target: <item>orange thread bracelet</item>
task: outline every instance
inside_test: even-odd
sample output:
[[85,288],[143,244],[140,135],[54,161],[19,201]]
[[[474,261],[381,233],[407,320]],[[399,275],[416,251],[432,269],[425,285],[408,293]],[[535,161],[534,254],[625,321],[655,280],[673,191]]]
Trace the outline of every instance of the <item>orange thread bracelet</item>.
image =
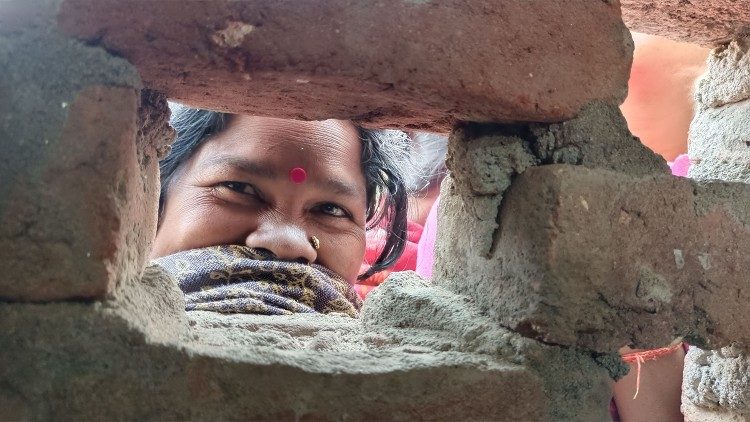
[[636,387],[636,391],[633,397],[634,401],[637,397],[639,392],[641,372],[641,365],[647,361],[652,361],[672,353],[676,350],[683,347],[682,341],[675,344],[667,347],[623,354],[621,356],[623,361],[629,364],[635,363],[637,364]]

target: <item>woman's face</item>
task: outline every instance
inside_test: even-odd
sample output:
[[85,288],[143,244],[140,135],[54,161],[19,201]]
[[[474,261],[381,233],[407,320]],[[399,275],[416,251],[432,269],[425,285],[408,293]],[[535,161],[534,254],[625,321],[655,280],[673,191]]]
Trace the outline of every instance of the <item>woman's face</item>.
[[[348,122],[334,121],[310,122],[246,116],[233,116],[225,130],[206,141],[178,171],[169,186],[152,254],[154,258],[190,249],[225,244],[237,244],[270,250],[281,260],[303,260],[325,266],[351,282],[355,282],[365,251],[366,185],[360,162],[361,144],[356,128]],[[303,183],[295,183],[290,177],[290,170],[303,168],[307,176]],[[309,240],[312,235],[320,240],[319,250],[314,249]]]

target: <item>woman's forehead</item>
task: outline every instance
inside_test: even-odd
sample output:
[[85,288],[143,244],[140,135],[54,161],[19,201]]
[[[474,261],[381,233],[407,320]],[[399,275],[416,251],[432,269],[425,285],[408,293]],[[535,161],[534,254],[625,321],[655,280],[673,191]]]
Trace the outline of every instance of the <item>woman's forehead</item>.
[[357,130],[351,122],[336,120],[314,121],[306,121],[238,115],[232,118],[229,125],[224,132],[224,137],[236,141],[242,141],[254,144],[264,144],[269,147],[279,147],[285,144],[292,144],[296,146],[308,146],[312,148],[325,150],[334,147],[341,152],[355,152],[358,159],[361,144]]
[[357,130],[350,122],[333,120],[311,122],[248,116],[235,116],[226,129],[204,144],[197,156],[199,168],[216,164],[214,159],[221,156],[222,162],[232,162],[245,161],[266,169],[265,173],[284,173],[296,167],[302,167],[312,175],[317,174],[327,178],[336,178],[347,179],[358,183],[363,182],[361,170],[361,141]]

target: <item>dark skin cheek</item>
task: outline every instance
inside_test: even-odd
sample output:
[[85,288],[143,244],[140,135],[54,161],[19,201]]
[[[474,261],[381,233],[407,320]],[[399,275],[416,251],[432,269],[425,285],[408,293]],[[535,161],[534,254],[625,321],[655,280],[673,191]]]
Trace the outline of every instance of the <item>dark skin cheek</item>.
[[246,237],[257,228],[259,217],[256,213],[250,212],[234,205],[228,206],[224,201],[208,196],[196,202],[191,223],[195,225],[197,229],[191,237],[201,243],[222,244],[243,244]]
[[[163,255],[180,251],[214,245],[238,243],[241,239],[232,233],[253,230],[252,222],[236,213],[228,213],[219,201],[211,194],[209,189],[199,188],[189,188],[182,186],[182,190],[175,193],[174,197],[168,198],[162,224],[157,235],[157,246],[162,246],[154,252]],[[236,227],[238,222],[244,222],[245,228]]]
[[364,227],[347,219],[346,221],[338,221],[315,215],[309,215],[300,223],[310,236],[315,235],[320,241],[320,248],[317,252],[317,258],[316,263],[330,269],[344,278],[351,283],[355,282],[359,274],[362,261],[364,256],[366,239]]

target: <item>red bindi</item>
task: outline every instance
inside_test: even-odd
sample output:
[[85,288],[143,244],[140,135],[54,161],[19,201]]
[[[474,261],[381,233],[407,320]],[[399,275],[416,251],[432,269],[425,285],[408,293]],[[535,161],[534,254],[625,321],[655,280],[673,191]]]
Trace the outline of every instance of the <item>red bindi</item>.
[[307,177],[307,173],[306,172],[303,168],[300,167],[296,167],[289,171],[289,177],[292,182],[296,184],[300,184],[304,182],[305,181]]

